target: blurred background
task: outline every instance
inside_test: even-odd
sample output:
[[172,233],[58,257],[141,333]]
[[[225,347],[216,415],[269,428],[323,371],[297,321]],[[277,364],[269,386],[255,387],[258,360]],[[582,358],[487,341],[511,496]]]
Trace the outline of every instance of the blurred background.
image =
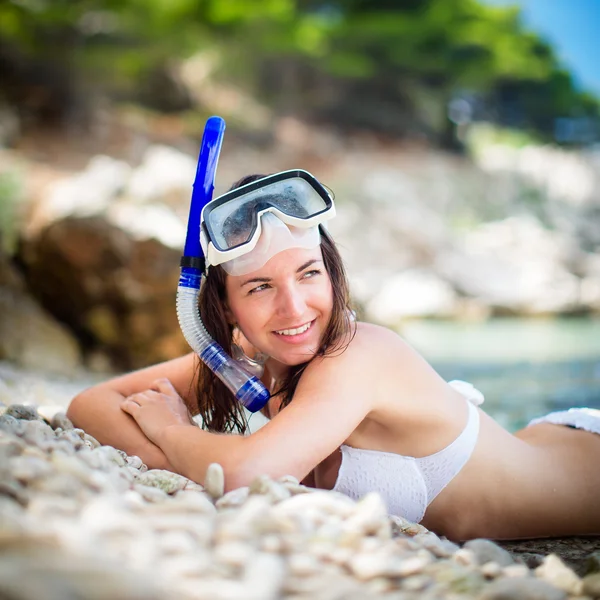
[[241,175],[304,167],[334,190],[339,215],[330,226],[346,260],[356,305],[361,318],[397,329],[446,379],[468,379],[486,394],[486,410],[512,430],[545,411],[579,405],[600,406],[600,69],[597,65],[600,3],[590,0],[260,0],[2,0],[0,10],[0,397],[63,399],[109,372],[138,368],[188,351],[177,325],[174,300],[196,159],[206,117],[216,113],[226,119],[227,129],[217,175],[219,194]]

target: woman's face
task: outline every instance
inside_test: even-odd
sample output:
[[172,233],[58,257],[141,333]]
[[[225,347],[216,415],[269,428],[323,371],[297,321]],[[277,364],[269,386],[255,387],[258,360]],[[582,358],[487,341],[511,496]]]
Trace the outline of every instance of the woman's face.
[[249,342],[258,349],[284,365],[293,366],[310,360],[315,354],[331,317],[333,302],[333,295],[331,281],[323,263],[321,246],[312,249],[292,248],[278,253],[259,269],[249,274],[238,276],[226,276],[226,287],[229,319],[236,323]]

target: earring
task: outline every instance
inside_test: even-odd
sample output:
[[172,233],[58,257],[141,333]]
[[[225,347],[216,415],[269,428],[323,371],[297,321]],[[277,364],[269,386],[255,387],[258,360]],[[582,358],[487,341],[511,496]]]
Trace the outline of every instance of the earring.
[[[258,378],[260,378],[264,372],[264,365],[269,356],[261,352],[257,352],[254,358],[250,358],[239,344],[232,342],[232,356],[246,371]],[[240,330],[235,325],[235,329]]]

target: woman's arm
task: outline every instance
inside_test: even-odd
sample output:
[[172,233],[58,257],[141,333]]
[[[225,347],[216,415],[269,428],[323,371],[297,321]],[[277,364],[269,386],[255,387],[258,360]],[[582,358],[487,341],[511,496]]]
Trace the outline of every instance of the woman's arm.
[[191,425],[179,422],[171,414],[177,411],[177,393],[165,382],[155,381],[155,390],[134,396],[122,404],[123,410],[133,416],[150,440],[162,449],[175,470],[202,484],[208,465],[213,462],[221,463],[225,473],[225,485],[228,490],[249,484],[257,475],[266,474],[274,478],[290,474],[301,480],[316,466],[344,442],[372,409],[373,395],[365,367],[364,348],[355,338],[346,351],[340,355],[316,359],[307,367],[297,388],[292,403],[254,434],[247,436],[212,434]]
[[161,449],[148,439],[133,418],[120,409],[125,398],[131,395],[148,389],[157,378],[169,378],[188,407],[194,406],[194,394],[196,363],[195,355],[189,354],[183,357],[118,377],[83,391],[72,400],[66,414],[76,426],[83,429],[102,443],[111,445],[121,449],[130,454],[138,455],[151,468],[161,468],[173,470],[173,467]]

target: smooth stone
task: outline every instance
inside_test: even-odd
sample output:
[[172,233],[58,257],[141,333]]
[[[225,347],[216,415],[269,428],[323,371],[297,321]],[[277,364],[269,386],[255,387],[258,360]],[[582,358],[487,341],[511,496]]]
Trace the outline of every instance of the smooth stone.
[[267,553],[255,552],[246,565],[243,580],[243,584],[246,591],[243,597],[249,600],[275,600],[280,597],[280,593],[286,574],[286,570],[283,559],[276,555]]
[[10,458],[21,455],[26,447],[25,443],[21,438],[7,434],[7,435],[0,436],[0,465],[6,464]]
[[13,477],[22,483],[26,484],[36,479],[43,477],[52,472],[52,467],[47,461],[40,458],[28,456],[18,456],[10,459],[8,463],[8,469]]
[[43,405],[41,406],[37,406],[36,409],[39,416],[43,419],[50,425],[55,415],[60,413],[64,414],[64,411],[62,407],[53,405]]
[[32,444],[45,451],[50,451],[56,440],[56,437],[54,431],[48,424],[41,420],[30,420],[28,421],[22,421],[24,429],[22,436],[24,440]]
[[492,579],[499,577],[502,573],[502,567],[496,562],[491,561],[482,565],[480,570],[482,574],[487,578]]
[[217,463],[211,463],[207,469],[205,477],[204,486],[207,493],[215,500],[221,498],[224,494],[224,484],[225,482],[224,473],[221,465]]
[[176,473],[170,471],[158,469],[154,469],[140,474],[136,477],[136,483],[143,485],[158,488],[168,494],[173,494],[185,488],[188,481],[188,479]]
[[0,429],[10,434],[18,436],[22,435],[24,431],[24,423],[16,418],[12,416],[3,413],[0,417]]
[[226,493],[215,502],[215,506],[219,509],[236,508],[241,506],[247,499],[249,495],[249,486],[243,486]]
[[20,504],[24,506],[27,505],[29,498],[29,493],[23,485],[14,478],[9,479],[8,480],[4,472],[0,478],[0,495],[4,495],[15,500]]
[[479,600],[565,600],[566,596],[565,592],[553,586],[547,582],[536,578],[507,578],[505,579],[498,579],[487,586],[479,597]]
[[256,551],[250,544],[244,542],[231,540],[217,545],[214,551],[214,558],[220,563],[235,567],[242,567],[248,563],[251,557]]
[[184,488],[184,491],[188,492],[189,491],[203,492],[204,490],[204,486],[194,481],[188,479]]
[[141,470],[144,464],[142,460],[139,456],[133,455],[126,457],[126,461],[127,465],[135,469]]
[[287,563],[289,571],[294,575],[299,576],[309,576],[319,572],[322,568],[322,565],[316,557],[307,553],[302,553],[300,554],[294,554],[288,557]]
[[502,574],[504,577],[513,578],[526,577],[530,575],[530,571],[526,565],[520,564],[512,564],[502,569]]
[[95,449],[100,447],[102,445],[94,437],[86,433],[84,433],[83,437],[84,443],[86,443],[90,448]]
[[558,588],[572,595],[577,595],[581,594],[583,585],[581,579],[577,576],[573,570],[566,566],[558,556],[554,554],[547,555],[542,564],[534,570],[537,577],[546,581]]
[[74,425],[66,415],[64,412],[59,412],[53,416],[50,422],[52,428],[56,430],[56,429],[60,428],[64,431],[74,429]]
[[11,416],[17,419],[26,420],[28,421],[33,420],[38,420],[40,417],[35,406],[26,405],[18,404],[12,404],[7,407],[4,413],[5,416]]
[[31,483],[29,487],[33,491],[67,497],[75,497],[82,498],[89,494],[86,484],[78,477],[70,473],[54,473],[41,479],[35,480]]
[[111,463],[119,467],[125,467],[127,463],[125,459],[122,457],[121,453],[111,446],[101,446],[92,450],[92,454],[95,454],[103,456]]
[[84,447],[84,441],[78,434],[74,428],[70,430],[63,430],[55,437],[59,440],[63,440],[69,443],[76,451],[83,447]]
[[600,573],[594,573],[584,577],[582,581],[583,585],[583,593],[594,598],[600,598]]
[[161,535],[158,540],[158,546],[162,554],[171,556],[178,555],[192,554],[196,548],[196,544],[194,539],[187,531],[168,531]]
[[151,502],[161,502],[165,500],[168,496],[164,491],[158,488],[135,483],[133,489],[139,493],[146,501]]
[[277,482],[284,484],[292,484],[297,485],[299,484],[299,480],[295,477],[291,475],[285,475],[277,479]]
[[600,551],[595,551],[588,555],[586,559],[584,567],[585,569],[585,574],[600,573]]
[[510,553],[491,541],[486,539],[474,539],[465,543],[463,547],[473,552],[478,565],[483,565],[489,562],[493,562],[502,567],[515,563]]
[[478,564],[475,554],[472,550],[466,548],[462,548],[455,552],[452,556],[452,560],[460,565],[465,566],[475,566]]

